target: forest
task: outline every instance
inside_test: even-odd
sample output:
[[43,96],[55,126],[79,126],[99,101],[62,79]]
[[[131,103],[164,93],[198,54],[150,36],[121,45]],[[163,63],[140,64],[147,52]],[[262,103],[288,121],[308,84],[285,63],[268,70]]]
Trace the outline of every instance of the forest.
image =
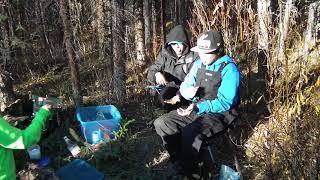
[[[166,168],[168,163],[168,154],[150,122],[165,113],[157,98],[151,94],[147,88],[150,84],[147,80],[148,69],[154,62],[161,49],[165,45],[168,32],[177,25],[182,25],[187,29],[192,46],[196,45],[198,35],[207,30],[214,30],[222,32],[226,51],[235,61],[241,73],[239,118],[231,134],[216,139],[214,143],[214,154],[216,162],[216,172],[208,176],[193,177],[197,179],[218,179],[220,165],[227,165],[239,173],[242,179],[320,179],[320,15],[320,2],[313,0],[286,0],[282,1],[266,0],[153,0],[0,0],[0,105],[1,115],[14,126],[21,129],[26,128],[31,122],[29,111],[31,95],[57,98],[62,106],[54,111],[54,116],[43,133],[40,141],[41,153],[46,155],[51,159],[47,167],[32,167],[26,150],[14,150],[17,179],[59,179],[54,173],[74,159],[82,159],[104,175],[104,179],[175,179]],[[76,109],[83,106],[115,105],[122,117],[119,131],[115,134],[116,140],[93,146],[85,141],[76,113]],[[72,157],[63,139],[66,135],[79,146],[82,152],[76,157]]]

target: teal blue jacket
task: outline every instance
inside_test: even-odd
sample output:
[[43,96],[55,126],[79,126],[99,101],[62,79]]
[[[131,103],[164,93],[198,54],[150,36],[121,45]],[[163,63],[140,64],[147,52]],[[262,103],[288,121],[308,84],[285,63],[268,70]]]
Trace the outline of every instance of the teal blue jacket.
[[[222,71],[221,74],[222,81],[217,93],[217,98],[203,101],[197,103],[198,114],[207,113],[221,113],[227,111],[232,107],[239,102],[239,98],[238,91],[240,84],[241,76],[239,71],[233,59],[227,55],[226,55],[216,60],[216,61],[211,64],[206,66],[206,69],[217,72],[220,66],[225,62],[233,62],[226,65]],[[201,60],[197,59],[190,71],[184,80],[180,87],[180,93],[185,99],[193,101],[195,97],[190,97],[190,94],[188,94],[188,88],[194,87],[196,83],[196,79],[197,71],[203,66]]]

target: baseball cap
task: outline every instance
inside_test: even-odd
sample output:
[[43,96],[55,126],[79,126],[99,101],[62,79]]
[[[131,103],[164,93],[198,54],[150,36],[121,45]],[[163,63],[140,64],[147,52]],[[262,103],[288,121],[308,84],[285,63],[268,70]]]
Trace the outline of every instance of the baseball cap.
[[215,51],[220,47],[223,46],[223,38],[221,32],[215,31],[210,30],[201,34],[200,35],[197,40],[197,46],[194,47],[190,49],[192,51],[202,53],[209,53]]

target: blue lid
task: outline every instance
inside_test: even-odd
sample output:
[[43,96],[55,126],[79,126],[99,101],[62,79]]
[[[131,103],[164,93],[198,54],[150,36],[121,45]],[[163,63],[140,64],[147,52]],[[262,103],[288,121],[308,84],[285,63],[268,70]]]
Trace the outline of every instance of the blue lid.
[[41,167],[47,166],[50,162],[50,158],[46,156],[44,156],[38,161],[38,165]]
[[76,159],[64,166],[59,169],[56,173],[57,176],[62,180],[103,180],[104,178],[104,174],[100,172],[92,166],[85,161],[80,159]]

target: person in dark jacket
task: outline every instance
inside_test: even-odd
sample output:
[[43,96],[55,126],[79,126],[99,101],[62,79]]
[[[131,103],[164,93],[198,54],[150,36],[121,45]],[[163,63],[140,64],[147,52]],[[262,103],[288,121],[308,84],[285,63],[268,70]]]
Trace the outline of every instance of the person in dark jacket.
[[[182,25],[177,25],[169,32],[166,39],[166,43],[157,57],[155,63],[149,67],[147,78],[150,83],[154,85],[159,85],[164,87],[160,92],[160,100],[163,105],[166,103],[165,100],[169,99],[176,95],[180,85],[191,68],[193,63],[197,56],[198,55],[190,50],[190,44],[188,36],[186,31]],[[170,104],[166,104],[167,109],[173,109]]]
[[224,44],[222,34],[217,31],[208,31],[201,34],[197,41],[197,46],[190,50],[198,52],[200,58],[195,61],[190,71],[182,83],[179,90],[181,96],[193,103],[186,108],[180,108],[163,115],[155,120],[154,124],[157,134],[161,136],[163,143],[169,154],[172,162],[176,164],[177,169],[188,175],[193,173],[198,162],[198,158],[202,144],[204,139],[211,138],[227,129],[229,125],[233,122],[236,117],[234,111],[240,100],[238,93],[241,78],[240,73],[233,59],[224,53]]

